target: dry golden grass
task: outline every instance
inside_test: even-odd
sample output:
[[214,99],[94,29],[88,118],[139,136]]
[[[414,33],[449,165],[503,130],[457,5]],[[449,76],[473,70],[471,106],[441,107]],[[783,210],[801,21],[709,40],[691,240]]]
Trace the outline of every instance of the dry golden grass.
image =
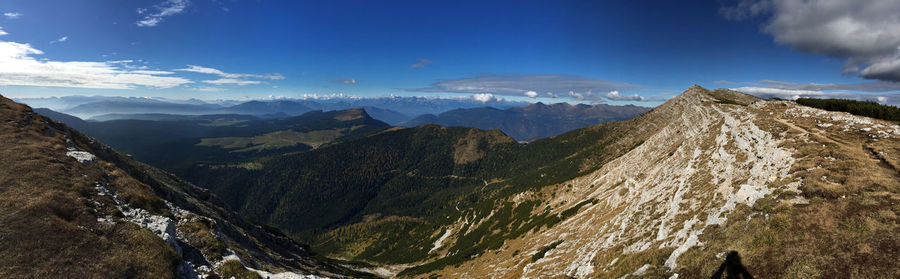
[[[187,220],[178,229],[178,233],[188,245],[194,246],[210,261],[221,260],[227,246],[252,265],[271,271],[286,271],[340,278],[345,274],[359,274],[319,259],[285,237],[275,236],[224,209],[224,204],[217,197],[170,174],[135,161],[88,137],[61,124],[34,113],[30,108],[0,96],[0,278],[172,278],[176,276],[176,267],[181,261],[181,256],[153,232],[127,221],[118,206],[144,209],[154,214],[176,219],[166,203],[202,216]],[[96,163],[83,164],[66,155],[68,146],[97,155]],[[96,185],[105,187],[116,195],[118,201],[107,195],[101,195]]]
[[[788,203],[797,193],[782,190],[758,202],[751,208],[746,206],[738,207],[724,226],[708,228],[702,235],[704,246],[689,250],[679,259],[680,267],[676,272],[689,278],[709,276],[725,258],[716,258],[717,253],[732,250],[740,252],[744,264],[756,278],[893,278],[900,273],[900,228],[897,217],[900,212],[900,180],[891,160],[900,154],[900,142],[889,140],[874,140],[864,134],[817,128],[815,119],[794,118],[795,128],[776,123],[760,123],[760,127],[767,127],[774,133],[784,132],[793,140],[784,143],[795,151],[794,157],[798,158],[791,171],[795,181],[802,181],[801,196],[811,201],[808,205]],[[783,110],[773,110],[773,115],[779,115]]]
[[215,231],[215,221],[190,214],[184,218],[185,220],[178,224],[178,230],[182,235],[183,240],[190,245],[201,250],[204,255],[210,259],[219,259],[223,257],[227,251],[227,246],[221,241],[216,238]]
[[[87,199],[96,193],[92,182],[103,180],[103,172],[96,167],[86,166],[65,155],[65,133],[57,129],[46,119],[33,113],[26,107],[13,103],[7,99],[0,99],[0,181],[0,231],[0,278],[173,278],[175,264],[180,261],[179,255],[154,234],[129,223],[105,224],[97,222],[97,212],[113,212],[109,206],[96,207]],[[54,129],[53,133],[46,133],[46,129]],[[134,191],[135,196],[146,194]]]
[[242,263],[238,260],[230,260],[225,262],[224,262],[218,271],[222,278],[249,279],[261,279],[262,277],[257,273],[246,269]]

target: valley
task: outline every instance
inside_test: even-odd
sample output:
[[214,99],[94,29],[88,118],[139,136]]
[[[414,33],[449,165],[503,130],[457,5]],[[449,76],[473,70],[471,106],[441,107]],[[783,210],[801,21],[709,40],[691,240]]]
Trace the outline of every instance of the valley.
[[[878,247],[878,243],[889,244],[897,228],[889,217],[900,188],[896,163],[900,126],[839,112],[828,112],[783,101],[766,101],[731,90],[708,90],[695,86],[655,109],[630,120],[597,125],[522,144],[499,131],[429,125],[400,129],[381,128],[323,146],[310,145],[311,138],[331,140],[335,132],[271,132],[252,137],[203,137],[197,146],[221,148],[240,153],[300,143],[316,147],[304,152],[248,157],[245,161],[230,163],[193,163],[176,173],[221,197],[227,206],[247,218],[284,231],[287,235],[326,256],[360,264],[357,270],[393,277],[556,277],[686,276],[695,277],[717,265],[724,249],[739,250],[749,265],[770,267],[753,273],[771,277],[836,272],[841,263],[880,261],[889,267],[892,255],[860,254],[849,247]],[[841,239],[847,248],[811,245],[821,235],[790,235],[790,230],[818,226],[827,220],[836,226],[818,227],[827,236]],[[819,252],[836,256],[828,259],[804,259],[805,266],[791,265],[798,255],[813,255]],[[855,215],[820,215],[823,211],[862,206]],[[856,270],[860,276],[885,275],[895,270]],[[328,115],[335,119],[361,119],[367,117],[361,111],[353,117]],[[774,256],[778,250],[793,251],[792,257]],[[847,222],[863,222],[862,227],[846,227]],[[341,207],[330,206],[334,201],[341,201]],[[865,177],[853,175],[867,169]]]
[[328,279],[463,279],[816,278],[889,279],[900,275],[900,0],[543,1],[328,1],[158,0],[120,1],[0,0],[0,278]]
[[[617,278],[623,276],[698,277],[719,264],[722,253],[737,249],[757,276],[777,277],[846,272],[840,268],[878,262],[883,268],[848,270],[860,276],[880,276],[897,272],[892,266],[893,252],[866,253],[864,247],[897,252],[896,202],[899,197],[900,126],[890,122],[801,106],[788,101],[767,101],[730,90],[707,90],[696,85],[662,105],[630,120],[600,124],[523,144],[499,131],[429,124],[410,128],[390,128],[359,110],[322,112],[278,120],[241,120],[229,125],[202,125],[206,119],[191,125],[209,128],[192,135],[195,148],[215,148],[229,154],[218,160],[183,161],[176,174],[222,198],[222,207],[309,246],[310,252],[340,260],[343,267],[387,277],[552,277],[556,276]],[[292,153],[283,149],[298,144],[309,148]]]
[[208,191],[158,169],[138,162],[79,132],[33,112],[30,108],[0,96],[0,186],[0,223],[4,224],[0,234],[0,276],[9,278],[24,277],[79,277],[206,278],[210,276],[242,276],[261,274],[277,274],[282,277],[329,278],[365,277],[370,275],[352,271],[332,261],[318,257],[304,246],[295,243],[275,230],[262,228],[227,210],[222,202]]

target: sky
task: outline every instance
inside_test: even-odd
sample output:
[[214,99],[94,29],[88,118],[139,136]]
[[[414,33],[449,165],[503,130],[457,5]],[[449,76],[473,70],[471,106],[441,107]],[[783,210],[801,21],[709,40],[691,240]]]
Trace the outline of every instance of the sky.
[[319,96],[338,94],[368,97],[392,95],[473,98],[487,103],[498,100],[656,105],[695,84],[710,88],[730,88],[760,96],[789,98],[807,96],[865,99],[900,105],[900,0],[826,0],[612,1],[402,1],[120,0],[3,0],[0,7],[0,94],[17,98],[77,95],[153,96],[170,98],[225,99]]

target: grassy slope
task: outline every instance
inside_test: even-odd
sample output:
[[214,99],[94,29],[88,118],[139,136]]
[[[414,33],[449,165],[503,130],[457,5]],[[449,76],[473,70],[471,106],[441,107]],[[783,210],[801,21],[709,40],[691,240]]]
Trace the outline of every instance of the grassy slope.
[[[785,145],[795,150],[794,157],[799,159],[790,172],[799,181],[803,181],[800,196],[810,201],[808,205],[787,203],[797,195],[792,192],[776,192],[750,207],[744,206],[737,209],[724,226],[707,229],[704,233],[706,244],[700,249],[693,249],[683,256],[684,267],[678,272],[687,276],[705,276],[722,261],[714,256],[719,251],[736,250],[741,253],[744,263],[756,278],[807,278],[830,277],[857,278],[891,278],[900,272],[897,262],[900,245],[900,228],[897,221],[900,214],[900,167],[893,158],[900,157],[900,142],[875,138],[859,131],[845,131],[837,127],[823,127],[813,118],[793,118],[793,127],[762,117],[756,124],[775,133],[785,133]],[[757,114],[778,116],[783,113],[785,107],[769,106]]]
[[[121,219],[122,215],[108,196],[98,195],[95,183],[105,184],[132,207],[145,209],[157,215],[173,217],[166,202],[203,216],[179,224],[178,232],[186,234],[181,247],[192,247],[202,252],[208,260],[215,261],[223,255],[223,246],[235,251],[249,261],[270,270],[292,270],[340,277],[340,273],[349,272],[316,259],[307,251],[283,237],[273,235],[225,210],[216,197],[167,173],[137,162],[61,124],[34,113],[30,108],[0,96],[0,182],[0,270],[0,277],[153,278],[170,278],[175,276],[175,267],[183,258],[153,232]],[[99,162],[91,164],[81,164],[66,155],[67,139],[71,139],[71,146],[98,155]],[[115,221],[111,224],[99,222],[98,217],[111,215]]]
[[[172,278],[180,256],[153,233],[130,223],[118,223],[112,226],[104,226],[98,223],[91,207],[87,203],[86,196],[94,191],[92,181],[104,179],[102,169],[84,166],[65,156],[64,134],[54,132],[45,134],[44,131],[54,131],[42,123],[45,119],[4,98],[0,104],[0,143],[0,204],[0,270],[0,277],[137,277]],[[147,205],[158,204],[163,201],[152,194],[146,186],[123,183],[116,186],[120,192],[128,192],[131,200],[145,200]]]

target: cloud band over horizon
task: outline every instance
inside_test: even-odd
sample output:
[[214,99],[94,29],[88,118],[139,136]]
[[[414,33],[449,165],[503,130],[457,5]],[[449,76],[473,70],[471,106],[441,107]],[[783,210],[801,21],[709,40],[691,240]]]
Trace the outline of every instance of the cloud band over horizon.
[[556,74],[506,75],[484,74],[475,77],[447,80],[433,83],[430,87],[402,89],[409,92],[444,93],[468,93],[479,94],[488,93],[493,95],[535,98],[541,96],[552,98],[564,97],[580,101],[602,102],[607,100],[618,101],[647,101],[652,100],[635,94],[630,96],[620,95],[619,91],[634,90],[639,89],[639,86],[625,83],[613,82],[574,75]]

